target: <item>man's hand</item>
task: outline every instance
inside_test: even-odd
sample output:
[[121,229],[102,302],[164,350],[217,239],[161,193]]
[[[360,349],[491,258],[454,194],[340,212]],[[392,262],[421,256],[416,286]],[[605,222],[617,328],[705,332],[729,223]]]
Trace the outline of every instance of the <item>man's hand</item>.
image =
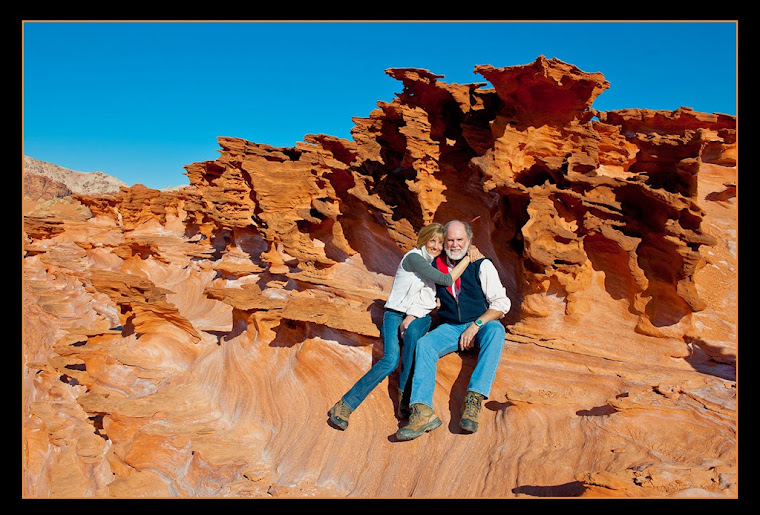
[[479,328],[474,324],[470,324],[460,336],[459,343],[459,350],[465,350],[469,349],[473,347],[475,343],[475,337],[478,332]]
[[403,320],[399,328],[400,335],[403,340],[403,338],[406,330],[410,324],[410,323],[416,319],[416,317],[411,315],[407,315]]

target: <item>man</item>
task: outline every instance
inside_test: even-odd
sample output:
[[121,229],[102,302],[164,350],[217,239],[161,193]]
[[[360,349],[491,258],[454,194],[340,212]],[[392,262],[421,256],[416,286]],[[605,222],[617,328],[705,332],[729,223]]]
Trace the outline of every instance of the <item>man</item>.
[[[477,431],[479,415],[482,401],[489,396],[504,345],[505,329],[499,320],[510,310],[511,304],[493,263],[487,259],[480,259],[470,264],[452,287],[436,286],[435,292],[431,287],[424,288],[418,300],[406,312],[418,318],[426,315],[436,307],[436,296],[440,301],[438,314],[441,324],[419,340],[417,344],[410,402],[411,412],[408,425],[397,430],[397,437],[401,440],[411,440],[440,426],[441,422],[433,410],[433,395],[438,359],[452,352],[478,347],[478,361],[471,377],[461,412],[460,427],[470,433]],[[452,268],[466,255],[472,239],[472,230],[467,223],[455,220],[445,226],[444,254],[433,260],[433,265],[445,272]]]

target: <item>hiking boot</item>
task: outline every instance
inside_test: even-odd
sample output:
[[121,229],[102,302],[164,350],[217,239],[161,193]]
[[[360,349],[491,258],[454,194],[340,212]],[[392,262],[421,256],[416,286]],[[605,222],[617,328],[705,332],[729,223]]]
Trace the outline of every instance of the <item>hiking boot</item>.
[[424,433],[436,429],[441,425],[441,421],[435,414],[431,408],[423,404],[411,404],[411,412],[407,426],[401,428],[397,431],[396,435],[399,440],[411,440],[420,436]]
[[464,430],[474,434],[478,429],[478,418],[481,408],[481,404],[485,396],[476,392],[468,391],[465,396],[464,403],[461,410],[460,427]]
[[410,417],[409,397],[405,395],[403,391],[399,390],[398,405],[398,418],[403,419]]
[[337,428],[344,431],[348,425],[348,419],[353,410],[344,402],[342,398],[329,410],[329,421]]

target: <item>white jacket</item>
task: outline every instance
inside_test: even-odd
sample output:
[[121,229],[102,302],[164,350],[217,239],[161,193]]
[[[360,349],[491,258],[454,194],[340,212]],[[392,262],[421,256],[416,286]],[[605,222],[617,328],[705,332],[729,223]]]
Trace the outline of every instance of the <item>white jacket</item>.
[[[403,257],[397,269],[389,296],[385,304],[385,308],[391,309],[405,313],[417,297],[425,285],[435,290],[434,282],[428,280],[424,280],[413,272],[404,270],[402,266]],[[405,254],[404,258],[412,253],[420,254],[430,263],[432,263],[433,257],[429,255],[424,248],[414,248]]]

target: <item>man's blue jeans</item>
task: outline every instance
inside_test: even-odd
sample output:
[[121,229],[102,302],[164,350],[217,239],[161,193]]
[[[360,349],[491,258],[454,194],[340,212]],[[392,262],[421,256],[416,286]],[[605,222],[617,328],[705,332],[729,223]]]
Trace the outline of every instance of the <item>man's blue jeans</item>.
[[383,343],[383,357],[375,363],[367,373],[343,396],[343,400],[352,410],[356,409],[376,386],[396,369],[401,358],[401,370],[399,376],[399,391],[407,391],[410,384],[417,341],[428,331],[431,323],[430,315],[416,319],[408,326],[403,339],[403,357],[399,332],[399,328],[406,315],[386,308],[381,329],[381,335]]
[[[444,323],[434,329],[418,341],[415,353],[415,363],[410,404],[421,403],[433,408],[433,397],[437,368],[437,361],[442,357],[452,352],[459,350],[459,337],[471,323],[459,324],[450,324]],[[505,335],[505,327],[498,321],[489,321],[482,326],[475,337],[475,345],[478,350],[478,360],[470,379],[468,390],[482,394],[487,398],[489,396],[504,345]]]

